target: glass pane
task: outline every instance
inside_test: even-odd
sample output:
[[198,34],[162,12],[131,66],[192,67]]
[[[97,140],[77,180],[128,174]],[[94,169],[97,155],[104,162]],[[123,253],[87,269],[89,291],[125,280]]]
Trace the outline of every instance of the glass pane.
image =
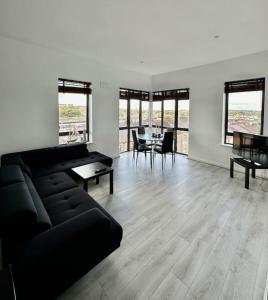
[[179,100],[178,103],[178,127],[181,128],[189,128],[189,100]]
[[186,131],[177,131],[177,152],[185,154],[188,154],[188,141],[189,133]]
[[137,126],[139,126],[139,108],[140,100],[136,100],[132,99],[130,101],[130,127]]
[[121,99],[119,101],[119,127],[127,127],[127,100]]
[[126,152],[127,150],[128,133],[128,130],[126,129],[124,130],[119,130],[119,150],[120,154],[122,152]]
[[164,108],[164,115],[163,126],[166,127],[170,128],[174,128],[175,124],[175,100],[166,100],[163,102]]
[[83,134],[79,134],[78,131],[86,131],[87,127],[87,95],[82,94],[64,93],[58,93],[59,111],[59,132],[67,134],[66,136],[59,136],[59,142],[61,143],[81,141],[84,137]]
[[160,126],[161,126],[161,101],[154,101],[153,104],[153,115],[152,117],[153,125]]
[[262,99],[262,91],[255,91],[251,92],[230,93],[229,95],[228,128],[228,132],[239,131],[255,134],[260,134],[261,128],[261,121]]
[[231,144],[233,144],[233,136],[226,136],[226,143]]
[[149,127],[145,127],[145,133],[147,134],[151,134],[152,133],[152,129]]
[[149,101],[143,101],[141,102],[142,104],[142,125],[149,125]]

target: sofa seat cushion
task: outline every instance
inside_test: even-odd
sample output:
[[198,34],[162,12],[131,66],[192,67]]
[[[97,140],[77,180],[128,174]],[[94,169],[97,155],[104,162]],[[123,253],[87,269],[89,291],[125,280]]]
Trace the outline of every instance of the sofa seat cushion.
[[23,175],[19,166],[15,165],[9,165],[5,166],[2,166],[0,169],[0,187],[7,185],[24,181],[24,179]]
[[47,211],[52,223],[54,226],[63,222],[95,207],[94,203],[91,201],[91,197],[80,188],[76,187],[71,189],[70,189],[60,193],[52,195],[52,196],[42,199],[44,205]]
[[33,182],[38,193],[41,198],[49,197],[50,196],[72,188],[77,186],[77,185],[73,179],[65,173],[63,172],[60,172],[49,175],[33,179]]
[[106,165],[111,166],[112,164],[112,158],[106,156],[98,152],[90,152],[88,156],[83,157],[70,160],[67,160],[59,163],[42,166],[32,169],[33,176],[36,177],[44,176],[50,174],[57,172],[65,171],[75,167],[95,162],[100,162]]
[[116,244],[113,246],[117,247],[116,243],[122,239],[122,228],[118,222],[100,205],[81,188],[77,187],[49,197],[42,199],[44,205],[47,211],[53,226],[57,225],[79,215],[84,212],[89,210],[93,208],[97,208],[110,219],[111,223],[109,237],[110,235],[110,242]]

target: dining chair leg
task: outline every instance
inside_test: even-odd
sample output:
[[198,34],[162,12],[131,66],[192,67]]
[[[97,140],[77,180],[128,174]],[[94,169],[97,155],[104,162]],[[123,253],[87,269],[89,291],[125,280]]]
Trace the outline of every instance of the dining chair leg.
[[151,170],[152,168],[152,151],[150,151],[150,160]]
[[135,161],[135,150],[133,148],[133,158]]
[[162,171],[163,169],[163,154],[161,154],[162,162]]

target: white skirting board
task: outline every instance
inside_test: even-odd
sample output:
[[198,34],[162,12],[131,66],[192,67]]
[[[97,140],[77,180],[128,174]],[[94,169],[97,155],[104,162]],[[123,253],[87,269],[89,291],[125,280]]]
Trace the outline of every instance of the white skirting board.
[[229,166],[222,164],[217,163],[212,161],[202,159],[198,157],[190,156],[188,156],[188,160],[189,159],[200,162],[205,163],[207,164],[216,166],[221,167],[227,169],[229,169]]
[[[224,168],[229,170],[230,168],[230,166],[229,165],[221,164],[215,162],[202,159],[201,158],[188,156],[188,160],[189,159],[200,162],[215,166]],[[265,175],[264,170],[256,170],[256,178],[266,179],[266,180],[268,179],[266,173]],[[234,170],[235,172],[244,173],[245,171],[245,169],[236,164],[235,165]]]

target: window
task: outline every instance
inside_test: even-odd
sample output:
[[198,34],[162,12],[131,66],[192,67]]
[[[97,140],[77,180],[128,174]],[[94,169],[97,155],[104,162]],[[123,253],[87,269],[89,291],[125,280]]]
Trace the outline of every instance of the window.
[[140,122],[140,100],[132,99],[130,99],[130,127],[135,127],[139,126]]
[[128,101],[124,99],[120,99],[119,102],[119,127],[127,127],[127,117],[128,105]]
[[176,132],[175,148],[176,152],[183,154],[188,154],[189,121],[189,89],[177,89],[179,90],[162,91],[153,93],[153,127],[160,127],[162,132],[165,132],[167,128],[173,128]]
[[62,144],[74,142],[89,141],[89,100],[91,96],[91,92],[90,83],[63,79],[58,79],[58,94],[59,116],[59,143]]
[[178,107],[177,126],[177,152],[184,154],[188,154],[189,134],[189,99],[187,100],[179,100],[178,103]]
[[163,101],[163,112],[164,110],[163,117],[163,126],[169,128],[174,128],[175,120],[175,100],[167,100]]
[[140,91],[127,89],[120,89],[119,94],[119,152],[125,152],[131,150],[133,146],[131,130],[135,130],[140,126],[149,127],[149,92]]
[[158,126],[156,127],[162,127],[162,101],[154,101],[153,104],[153,116],[152,114],[153,125],[154,127]]
[[247,133],[256,134],[263,134],[264,101],[265,83],[265,78],[258,78],[260,79],[255,79],[227,82],[225,84],[225,129],[224,142],[227,144],[233,144],[233,131],[239,131]]
[[141,125],[144,126],[149,126],[149,101],[141,101],[141,105],[142,109],[141,113],[142,115]]
[[189,128],[189,100],[181,100],[179,101],[178,102],[178,118],[177,122],[178,124],[178,128],[187,129]]

